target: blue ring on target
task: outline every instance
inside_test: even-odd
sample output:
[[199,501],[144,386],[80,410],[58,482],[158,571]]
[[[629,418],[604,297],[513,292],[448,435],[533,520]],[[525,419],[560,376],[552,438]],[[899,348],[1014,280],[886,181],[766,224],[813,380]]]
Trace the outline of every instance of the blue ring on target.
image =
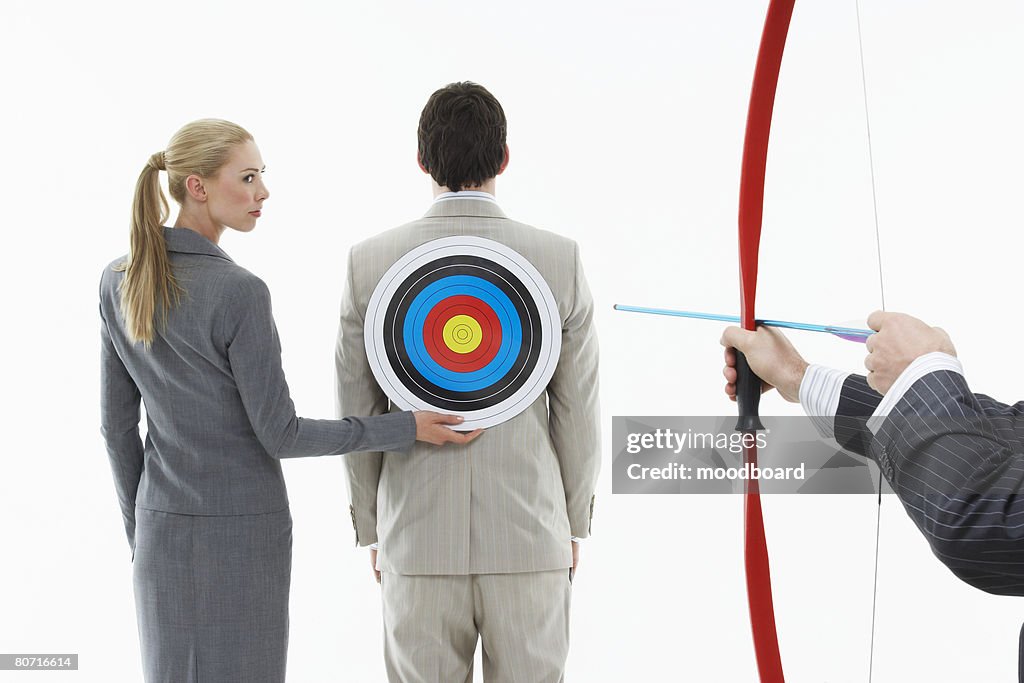
[[[403,340],[411,362],[424,378],[442,388],[454,391],[472,391],[486,388],[506,374],[515,362],[523,337],[521,324],[515,306],[505,293],[495,285],[479,277],[460,275],[454,275],[439,279],[423,289],[411,303],[403,325]],[[455,372],[443,367],[431,358],[423,342],[423,326],[431,310],[444,299],[455,295],[473,296],[488,304],[495,313],[501,325],[502,341],[495,358],[483,368],[469,372]]]

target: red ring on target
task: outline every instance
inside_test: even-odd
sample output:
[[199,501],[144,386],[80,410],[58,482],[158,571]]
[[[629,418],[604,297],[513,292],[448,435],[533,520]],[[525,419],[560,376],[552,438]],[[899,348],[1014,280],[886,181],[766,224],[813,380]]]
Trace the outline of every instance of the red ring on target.
[[[423,332],[424,347],[434,361],[446,369],[456,372],[472,372],[484,367],[494,359],[500,349],[502,340],[501,325],[497,316],[490,306],[476,297],[465,295],[453,295],[437,303],[428,315],[424,323]],[[477,348],[466,354],[458,353],[449,348],[443,337],[444,326],[451,318],[458,315],[466,315],[473,318],[480,326],[483,338]]]

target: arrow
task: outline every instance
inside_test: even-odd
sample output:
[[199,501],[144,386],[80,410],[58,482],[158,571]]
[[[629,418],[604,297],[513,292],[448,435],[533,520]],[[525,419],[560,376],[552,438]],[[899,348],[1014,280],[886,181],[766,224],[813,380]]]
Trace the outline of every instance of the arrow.
[[[756,326],[773,327],[831,334],[849,341],[864,343],[868,337],[874,334],[874,330],[838,326],[776,320],[763,320],[759,319],[755,321]],[[617,304],[612,307],[620,311],[688,318],[708,320],[739,324],[741,319],[737,316],[719,314],[633,306]]]

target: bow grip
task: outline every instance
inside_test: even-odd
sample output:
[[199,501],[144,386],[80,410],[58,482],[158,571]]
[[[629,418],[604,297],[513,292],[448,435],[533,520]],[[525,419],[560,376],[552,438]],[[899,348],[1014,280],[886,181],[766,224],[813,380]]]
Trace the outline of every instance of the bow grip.
[[751,369],[744,354],[736,348],[736,368],[737,372],[736,391],[739,417],[735,429],[742,432],[751,432],[764,429],[759,417],[759,403],[762,392],[762,380]]

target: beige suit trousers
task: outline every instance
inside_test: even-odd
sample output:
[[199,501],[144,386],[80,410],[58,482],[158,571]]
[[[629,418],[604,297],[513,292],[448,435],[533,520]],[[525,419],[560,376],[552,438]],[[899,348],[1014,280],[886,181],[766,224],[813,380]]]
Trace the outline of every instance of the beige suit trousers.
[[383,614],[385,633],[385,656],[388,679],[391,683],[470,683],[473,679],[473,662],[477,639],[481,638],[484,681],[488,683],[559,683],[563,681],[569,642],[569,620],[571,589],[567,568],[549,571],[502,574],[449,575],[407,575],[382,573]]

